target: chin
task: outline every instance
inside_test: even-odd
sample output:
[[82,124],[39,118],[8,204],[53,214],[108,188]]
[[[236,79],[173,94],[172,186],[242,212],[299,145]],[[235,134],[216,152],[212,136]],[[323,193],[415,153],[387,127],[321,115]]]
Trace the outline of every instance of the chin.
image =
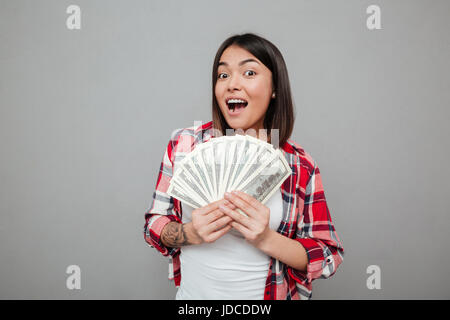
[[247,121],[240,119],[227,119],[225,118],[229,126],[234,129],[243,128],[245,127],[245,122]]
[[247,124],[232,123],[228,123],[231,128],[235,130],[242,130],[244,134],[250,126],[246,125]]

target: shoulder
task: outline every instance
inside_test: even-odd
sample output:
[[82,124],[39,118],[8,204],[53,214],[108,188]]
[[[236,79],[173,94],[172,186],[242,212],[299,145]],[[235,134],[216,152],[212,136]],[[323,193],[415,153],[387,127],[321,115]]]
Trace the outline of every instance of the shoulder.
[[174,159],[175,154],[185,154],[191,152],[195,147],[199,143],[201,143],[210,136],[210,134],[212,127],[212,121],[204,123],[200,121],[195,121],[193,125],[191,126],[180,128],[173,130],[171,134],[170,139],[168,146],[169,155],[171,159]]
[[292,155],[295,159],[294,161],[296,165],[305,169],[309,176],[313,173],[317,165],[314,159],[302,146],[291,139],[288,139],[284,145],[282,149],[287,153]]
[[204,123],[200,121],[195,121],[193,125],[188,127],[180,128],[173,130],[171,134],[171,141],[175,143],[179,142],[181,140],[191,140],[195,144],[202,141],[204,136],[209,134],[212,128],[212,121]]

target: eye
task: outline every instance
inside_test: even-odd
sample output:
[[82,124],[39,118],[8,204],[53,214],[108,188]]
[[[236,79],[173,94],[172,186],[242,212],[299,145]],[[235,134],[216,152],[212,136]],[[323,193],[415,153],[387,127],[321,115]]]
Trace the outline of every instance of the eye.
[[225,73],[220,73],[218,76],[219,79],[223,79],[224,78],[220,76],[225,75],[227,74]]
[[257,74],[252,70],[248,70],[244,73],[247,74],[249,72],[253,74],[249,74],[251,75],[249,76]]

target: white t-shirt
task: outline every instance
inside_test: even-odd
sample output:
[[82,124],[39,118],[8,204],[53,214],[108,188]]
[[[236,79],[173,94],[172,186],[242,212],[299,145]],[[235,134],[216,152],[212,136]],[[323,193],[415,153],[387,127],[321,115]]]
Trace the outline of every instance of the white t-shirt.
[[[190,245],[181,247],[180,257],[181,267],[181,282],[176,295],[177,300],[217,299],[222,300],[234,299],[239,300],[243,299],[262,300],[264,296],[265,285],[269,269],[270,257],[246,241],[238,230],[232,229],[213,243],[205,243],[198,245]],[[283,205],[280,187],[265,204],[270,210],[270,220],[269,225],[270,229],[277,230],[282,220]],[[182,223],[191,222],[193,208],[182,203]]]

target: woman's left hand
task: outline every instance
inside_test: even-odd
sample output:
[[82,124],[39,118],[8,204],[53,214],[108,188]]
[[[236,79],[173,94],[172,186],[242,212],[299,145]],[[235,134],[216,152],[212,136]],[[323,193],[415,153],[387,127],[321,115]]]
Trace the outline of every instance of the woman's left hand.
[[225,199],[244,212],[248,216],[246,217],[237,211],[224,206],[219,206],[220,210],[233,219],[231,226],[239,231],[244,236],[247,241],[256,246],[267,237],[270,231],[269,227],[270,215],[270,209],[257,200],[253,197],[241,191],[234,191],[231,193],[225,193]]

